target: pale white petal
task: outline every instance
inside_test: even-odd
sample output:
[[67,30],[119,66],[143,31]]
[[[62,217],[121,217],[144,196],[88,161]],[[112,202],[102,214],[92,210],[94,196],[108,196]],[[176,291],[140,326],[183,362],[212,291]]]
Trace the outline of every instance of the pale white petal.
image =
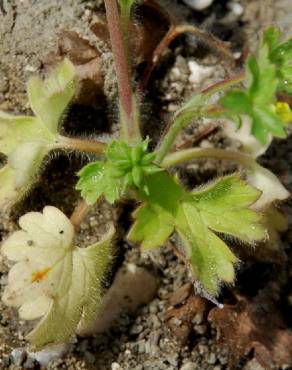
[[53,265],[59,260],[64,257],[64,250],[58,247],[56,249],[53,244],[40,244],[35,241],[27,232],[23,231],[17,231],[4,241],[1,250],[2,255],[13,261],[33,261],[42,264],[42,260]]
[[243,116],[242,121],[242,125],[238,130],[232,122],[228,121],[224,123],[224,129],[228,137],[238,140],[241,144],[241,150],[247,154],[251,155],[253,158],[257,158],[265,152],[271,143],[272,139],[272,135],[269,135],[268,140],[266,144],[261,144],[251,133],[251,124],[249,118]]
[[24,319],[25,320],[34,320],[39,318],[45,315],[48,311],[52,303],[52,299],[44,295],[43,295],[32,301],[28,302],[24,304],[20,307],[19,312],[20,318]]
[[32,284],[32,278],[33,270],[31,264],[27,262],[19,262],[10,269],[8,277],[8,284],[3,294],[2,299],[5,304],[18,307],[19,306],[26,302],[35,300],[38,296],[42,295],[42,284]]
[[46,206],[43,211],[44,217],[51,229],[53,231],[61,238],[63,247],[70,246],[71,246],[74,236],[74,228],[72,224],[64,214],[64,213],[57,209],[57,208],[50,206]]
[[4,242],[1,248],[1,252],[4,256],[10,260],[17,261],[21,261],[27,259],[33,245],[33,241],[31,240],[26,232],[20,230],[15,232],[5,241]]
[[100,305],[103,275],[111,260],[111,244],[114,232],[113,226],[102,240],[87,248],[78,248],[73,245],[74,229],[69,219],[60,211],[54,207],[45,207],[43,213],[32,212],[22,217],[19,222],[22,230],[15,233],[5,241],[1,251],[9,259],[19,261],[11,269],[8,276],[8,285],[4,292],[3,299],[6,304],[20,308],[21,317],[28,320],[44,316],[39,324],[27,337],[37,349],[49,344],[64,342],[72,336],[81,320],[86,326],[94,317]]
[[[33,301],[41,295],[45,294],[48,298],[53,298],[59,295],[60,285],[65,293],[70,287],[70,282],[72,267],[72,253],[63,253],[60,257],[60,254],[55,255],[55,250],[52,248],[50,258],[45,259],[42,252],[48,252],[44,249],[32,259],[19,262],[12,267],[8,276],[8,285],[4,291],[3,300],[6,304],[18,307],[27,302]],[[42,248],[34,248],[38,250]],[[49,256],[49,252],[45,255]]]
[[262,194],[256,203],[253,204],[252,208],[255,209],[260,210],[264,209],[270,205],[273,201],[280,200],[284,200],[288,198],[290,194],[287,189],[283,186],[277,177],[270,171],[263,167],[258,164],[254,164],[247,172],[247,179],[250,184],[256,188],[262,191]]
[[87,326],[95,316],[99,307],[101,299],[101,284],[103,275],[111,259],[111,242],[113,237],[114,229],[112,226],[109,231],[101,241],[87,248],[75,248],[72,253],[68,253],[74,257],[71,265],[72,270],[63,274],[59,283],[58,296],[61,299],[55,300],[51,308],[38,325],[27,337],[37,349],[52,343],[61,343],[68,340],[69,337],[74,334],[78,324],[82,318],[82,327]]
[[[64,281],[60,281],[59,288],[60,286],[59,299],[54,301],[50,308],[34,330],[28,334],[26,338],[33,344],[35,349],[37,350],[43,347],[44,345],[62,343],[69,340],[68,339],[73,335],[81,317],[85,294],[84,289],[86,281],[85,280],[86,277],[85,266],[81,263],[79,258],[74,258],[72,266],[73,267],[73,271],[66,272],[63,276],[66,284],[63,286]],[[69,286],[64,293],[63,287],[66,287],[69,281]]]
[[28,232],[28,233],[38,246],[53,246],[56,248],[70,248],[73,240],[74,234],[74,230],[73,226],[66,216],[60,211],[54,207],[48,206],[44,208],[43,214],[36,212],[31,212],[25,215],[20,218],[19,223],[22,229]]

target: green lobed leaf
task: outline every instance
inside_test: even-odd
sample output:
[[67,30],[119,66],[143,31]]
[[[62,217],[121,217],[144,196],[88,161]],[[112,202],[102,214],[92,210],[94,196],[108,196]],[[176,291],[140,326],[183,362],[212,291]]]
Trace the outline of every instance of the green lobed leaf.
[[233,266],[237,261],[236,257],[222,240],[210,230],[203,220],[198,209],[187,202],[184,202],[177,215],[177,224],[176,229],[183,243],[183,249],[190,262],[192,272],[195,278],[199,279],[203,286],[210,294],[214,295],[218,292],[220,280],[226,283],[233,283],[235,275]]
[[0,111],[0,152],[7,156],[7,168],[0,173],[7,178],[9,172],[9,181],[4,181],[0,182],[0,206],[9,207],[24,195],[31,186],[35,180],[45,156],[58,144],[58,136],[57,129],[58,123],[64,111],[72,97],[75,91],[76,85],[76,79],[73,65],[68,60],[64,60],[52,73],[45,81],[33,78],[29,83],[28,90],[31,106],[37,117],[14,116]]
[[25,194],[34,181],[39,171],[42,161],[53,145],[55,137],[37,118],[33,117],[15,116],[0,112],[0,151],[7,156],[7,167],[6,174],[9,168],[11,181],[7,182],[0,182],[0,190],[1,194],[0,201],[0,205],[5,208],[9,207]]
[[80,178],[77,184],[76,189],[81,191],[82,196],[85,198],[88,204],[93,204],[102,195],[106,198],[108,202],[113,203],[120,198],[127,189],[131,187],[135,189],[143,189],[147,191],[147,186],[144,179],[149,175],[162,170],[151,162],[155,159],[155,153],[148,153],[147,150],[149,140],[147,139],[133,146],[131,146],[122,141],[114,141],[108,145],[106,152],[106,162],[95,162],[88,165],[81,170],[78,174]]
[[174,216],[177,212],[177,207],[179,206],[179,202],[185,194],[182,188],[165,172],[161,172],[148,177],[147,182],[148,194],[144,193],[140,193],[140,198],[146,201],[134,212],[133,216],[136,221],[133,225],[128,235],[129,240],[141,243],[141,247],[145,250],[151,249],[163,245],[174,229]]
[[54,139],[54,135],[51,134],[42,124],[37,118],[28,116],[16,116],[8,114],[4,112],[0,111],[0,152],[7,155],[13,151],[22,142],[34,140],[42,140],[49,141]]
[[76,90],[77,84],[77,80],[75,68],[73,64],[68,59],[64,59],[64,61],[58,65],[58,67],[49,75],[47,79],[43,80],[37,77],[30,79],[28,85],[28,95],[30,104],[32,109],[36,115],[47,128],[53,133],[57,133],[60,120],[65,110],[72,99]]
[[286,64],[282,65],[281,69],[279,73],[281,77],[279,82],[278,89],[289,94],[292,94],[292,67],[291,62],[290,64]]
[[12,205],[14,200],[18,198],[18,194],[15,187],[13,170],[7,165],[4,165],[0,170],[0,203],[1,207],[5,209],[11,206]]
[[250,117],[251,123],[251,132],[260,143],[264,145],[268,142],[270,135],[281,138],[285,138],[286,134],[284,127],[285,124],[280,117],[275,111],[276,94],[278,82],[275,65],[270,61],[268,47],[267,45],[263,45],[260,50],[258,60],[253,55],[248,59],[247,64],[249,84],[247,91],[232,91],[227,93],[221,100],[221,104],[231,112],[238,115],[244,114]]
[[250,57],[247,62],[247,66],[249,77],[249,85],[248,94],[253,104],[254,105],[261,106],[275,102],[275,95],[278,81],[276,77],[276,69],[274,65],[270,62],[268,55],[268,50],[266,46],[260,49],[258,60],[253,56]]
[[249,97],[245,92],[241,91],[232,91],[227,94],[221,99],[221,103],[224,107],[230,109],[234,114],[238,115],[246,113],[251,113],[252,111],[252,103],[249,98]]
[[113,176],[110,168],[103,162],[98,161],[89,164],[83,168],[77,173],[80,178],[76,186],[76,189],[81,191],[81,195],[86,201],[88,205],[94,204],[102,195],[106,198],[109,203],[113,203],[119,198],[121,189],[120,182]]
[[276,68],[276,72],[278,79],[278,90],[290,94],[292,93],[292,40],[291,38],[282,42],[281,38],[281,34],[278,29],[274,27],[270,27],[265,31],[264,38],[264,42],[268,47],[269,53],[269,57],[270,61],[274,64]]
[[176,230],[182,241],[183,245],[182,249],[184,254],[189,261],[194,277],[200,280],[209,293],[214,294],[218,292],[220,281],[230,283],[234,282],[234,265],[238,260],[227,246],[216,234],[217,232],[233,236],[248,243],[260,240],[265,237],[265,231],[261,224],[261,216],[249,207],[256,201],[262,193],[243,181],[236,175],[224,177],[205,187],[187,193],[167,172],[150,175],[147,179],[147,186],[150,194],[141,193],[139,198],[145,201],[133,214],[135,221],[128,235],[129,241],[141,243],[142,250],[147,250],[163,245],[171,234]]
[[192,192],[191,200],[200,210],[201,216],[208,227],[215,231],[231,235],[238,238],[243,241],[250,243],[263,238],[263,231],[260,225],[261,216],[257,213],[250,210],[249,206],[256,202],[261,195],[261,191],[247,184],[236,175],[223,177],[210,185],[206,186],[201,190],[196,190]]
[[19,190],[24,189],[30,185],[35,179],[45,156],[48,152],[48,148],[46,146],[48,143],[44,141],[29,141],[19,144],[17,147],[10,155],[8,158],[8,164],[14,172],[14,179],[15,189]]
[[[267,142],[268,136],[270,132],[274,137],[284,138],[287,136],[283,126],[283,122],[280,118],[280,116],[275,113],[270,107],[261,106],[254,109],[252,116],[252,131],[257,139],[264,144]],[[255,131],[256,130],[260,131],[259,136]],[[262,138],[260,135],[263,135]]]
[[280,38],[281,33],[280,32],[276,27],[272,26],[268,28],[267,29],[264,33],[263,38],[263,42],[267,44],[270,50],[274,50],[277,46],[279,44]]

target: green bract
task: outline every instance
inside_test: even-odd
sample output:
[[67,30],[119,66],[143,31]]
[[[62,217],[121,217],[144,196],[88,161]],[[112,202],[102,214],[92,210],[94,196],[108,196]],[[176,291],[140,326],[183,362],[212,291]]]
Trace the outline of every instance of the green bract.
[[145,177],[162,169],[152,163],[155,157],[155,153],[148,153],[147,150],[149,139],[146,140],[134,146],[131,146],[122,141],[114,141],[108,146],[105,154],[106,158],[105,162],[99,161],[91,163],[84,167],[78,174],[80,178],[77,184],[76,188],[81,191],[82,195],[88,204],[94,204],[99,197],[103,195],[109,203],[113,203],[122,196],[123,193],[130,187],[140,189],[144,189],[147,193],[147,186],[145,182]]
[[11,205],[23,195],[33,183],[44,158],[49,151],[58,145],[58,124],[66,108],[74,94],[76,86],[76,77],[74,67],[68,60],[64,60],[52,74],[47,79],[43,81],[37,78],[33,78],[29,81],[28,88],[28,94],[30,105],[35,115],[34,117],[19,116],[15,116],[0,112],[0,152],[7,156],[7,163],[0,171],[0,206],[6,207]]
[[19,223],[22,230],[14,232],[4,243],[1,251],[3,255],[16,263],[9,272],[8,283],[3,296],[4,302],[9,305],[18,307],[21,318],[27,320],[42,319],[32,332],[28,334],[27,338],[37,350],[45,345],[67,341],[75,332],[78,324],[85,327],[94,319],[100,304],[102,289],[102,279],[111,259],[112,251],[111,243],[114,232],[113,226],[101,241],[86,248],[79,248],[74,245],[74,230],[73,226],[64,214],[56,208],[47,206],[42,213],[32,212],[21,217]]
[[251,120],[251,133],[255,136],[257,140],[263,144],[267,143],[269,135],[282,138],[286,137],[284,126],[285,124],[279,115],[275,112],[276,94],[278,80],[276,74],[276,68],[269,58],[267,45],[263,45],[260,50],[258,60],[253,55],[248,59],[247,66],[249,74],[249,83],[247,91],[240,90],[228,92],[221,100],[221,104],[233,113],[239,115],[243,114],[249,116]]
[[[144,252],[164,245],[171,238],[170,244],[189,269],[196,292],[215,302],[221,284],[232,284],[235,279],[235,269],[238,259],[222,238],[222,234],[252,245],[270,235],[276,241],[278,231],[284,230],[287,220],[275,209],[274,200],[285,200],[290,194],[272,173],[256,163],[256,157],[264,153],[273,137],[287,137],[284,128],[292,119],[292,113],[286,99],[277,102],[277,92],[292,92],[292,78],[291,64],[292,56],[291,40],[280,42],[280,35],[277,29],[271,28],[266,32],[257,57],[251,56],[247,62],[247,87],[227,93],[218,104],[216,95],[242,82],[246,75],[242,73],[215,83],[194,96],[177,111],[160,139],[154,152],[148,152],[149,139],[142,141],[142,131],[140,125],[142,92],[171,33],[175,36],[184,30],[196,34],[221,53],[230,56],[222,43],[208,37],[191,25],[173,24],[163,40],[148,57],[142,79],[136,83],[136,76],[132,75],[131,55],[129,42],[130,18],[135,0],[105,0],[109,32],[118,84],[118,90],[120,137],[108,144],[91,139],[62,137],[59,132],[60,122],[75,92],[77,82],[74,66],[66,59],[46,79],[32,78],[28,85],[28,98],[34,117],[13,116],[0,111],[0,150],[7,158],[7,164],[0,169],[0,208],[13,204],[30,187],[50,150],[62,148],[100,156],[99,160],[89,163],[78,174],[79,180],[76,186],[85,200],[77,204],[70,220],[56,207],[46,206],[42,213],[30,212],[20,218],[20,230],[13,233],[3,244],[1,253],[15,263],[10,270],[3,298],[5,304],[18,308],[21,319],[40,320],[35,329],[25,337],[38,349],[50,344],[68,341],[75,331],[86,332],[94,320],[100,306],[104,275],[111,261],[114,230],[112,224],[101,241],[84,248],[76,247],[75,233],[88,211],[88,205],[93,205],[102,196],[111,204],[123,197],[142,202],[133,214],[134,222],[128,234],[128,240],[140,244]],[[223,177],[192,191],[187,191],[176,178],[174,167],[199,158],[212,158],[234,161],[244,167],[248,184],[236,174]],[[240,150],[229,150],[207,146],[180,150],[174,144],[183,129],[195,121],[207,124],[191,144],[210,132],[207,120],[222,117],[236,122],[239,129],[234,133],[234,124],[226,136],[234,138],[242,144]],[[171,166],[173,175],[165,170]]]
[[265,231],[261,224],[261,216],[249,208],[259,197],[261,193],[241,180],[238,176],[228,176],[200,189],[187,193],[166,171],[146,177],[145,181],[149,190],[149,194],[141,193],[140,197],[144,201],[134,214],[135,222],[128,235],[129,241],[140,242],[144,251],[164,245],[167,239],[176,230],[182,242],[182,251],[189,261],[194,277],[200,280],[207,291],[212,294],[218,293],[220,281],[230,283],[234,282],[234,265],[238,260],[224,242],[217,236],[216,232],[231,235],[250,244],[265,238]]

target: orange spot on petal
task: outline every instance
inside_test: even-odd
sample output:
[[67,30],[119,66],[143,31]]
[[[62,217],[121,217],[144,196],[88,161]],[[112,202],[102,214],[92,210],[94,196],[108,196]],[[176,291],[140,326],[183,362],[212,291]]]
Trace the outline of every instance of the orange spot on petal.
[[51,269],[49,266],[48,268],[46,268],[42,270],[37,271],[32,273],[32,283],[37,282],[39,282],[47,278],[47,276]]

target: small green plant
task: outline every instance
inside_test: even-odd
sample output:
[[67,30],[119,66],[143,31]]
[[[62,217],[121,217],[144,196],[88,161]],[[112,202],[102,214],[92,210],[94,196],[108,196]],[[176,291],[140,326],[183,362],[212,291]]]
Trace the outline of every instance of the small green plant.
[[[255,159],[266,150],[273,137],[286,138],[286,126],[292,117],[288,104],[277,100],[277,93],[291,93],[292,73],[292,40],[283,41],[277,28],[269,28],[265,33],[258,55],[249,57],[246,63],[246,71],[215,84],[190,99],[175,113],[173,119],[154,150],[149,149],[150,138],[143,138],[140,126],[140,113],[141,99],[134,87],[128,42],[131,11],[135,1],[119,0],[120,12],[116,0],[105,0],[108,24],[118,83],[120,138],[108,142],[71,138],[60,135],[59,124],[79,84],[71,61],[65,59],[44,81],[34,78],[28,83],[28,97],[34,117],[13,116],[0,111],[0,152],[7,156],[7,163],[0,171],[0,205],[7,208],[23,197],[34,182],[47,154],[54,150],[74,150],[98,155],[99,159],[88,164],[78,174],[79,180],[76,186],[89,208],[104,197],[111,205],[125,199],[134,199],[140,204],[133,214],[134,222],[127,235],[128,242],[141,245],[142,250],[149,251],[164,246],[172,234],[177,236],[176,252],[186,264],[194,282],[198,280],[207,297],[216,297],[222,284],[234,284],[235,267],[239,260],[219,235],[226,234],[252,245],[269,237],[268,230],[263,220],[263,214],[270,214],[274,201],[287,198],[289,194],[273,173],[258,164]],[[67,341],[75,332],[77,327],[89,325],[101,303],[103,275],[109,267],[113,252],[114,227],[110,226],[108,232],[100,242],[85,248],[78,248],[74,242],[74,222],[54,207],[46,206],[42,213],[32,212],[21,217],[19,223],[21,230],[12,234],[2,245],[2,254],[16,263],[9,272],[9,280],[3,298],[6,304],[17,307],[22,318],[28,320],[41,318],[40,322],[27,337],[36,350],[48,344]],[[236,129],[227,132],[241,142],[241,150],[235,151],[213,148],[194,148],[172,151],[174,142],[184,128],[201,118],[218,118],[233,119]],[[246,180],[241,179],[238,173],[226,176],[193,190],[185,189],[176,174],[176,166],[201,158],[214,158],[236,162],[245,168]]]

